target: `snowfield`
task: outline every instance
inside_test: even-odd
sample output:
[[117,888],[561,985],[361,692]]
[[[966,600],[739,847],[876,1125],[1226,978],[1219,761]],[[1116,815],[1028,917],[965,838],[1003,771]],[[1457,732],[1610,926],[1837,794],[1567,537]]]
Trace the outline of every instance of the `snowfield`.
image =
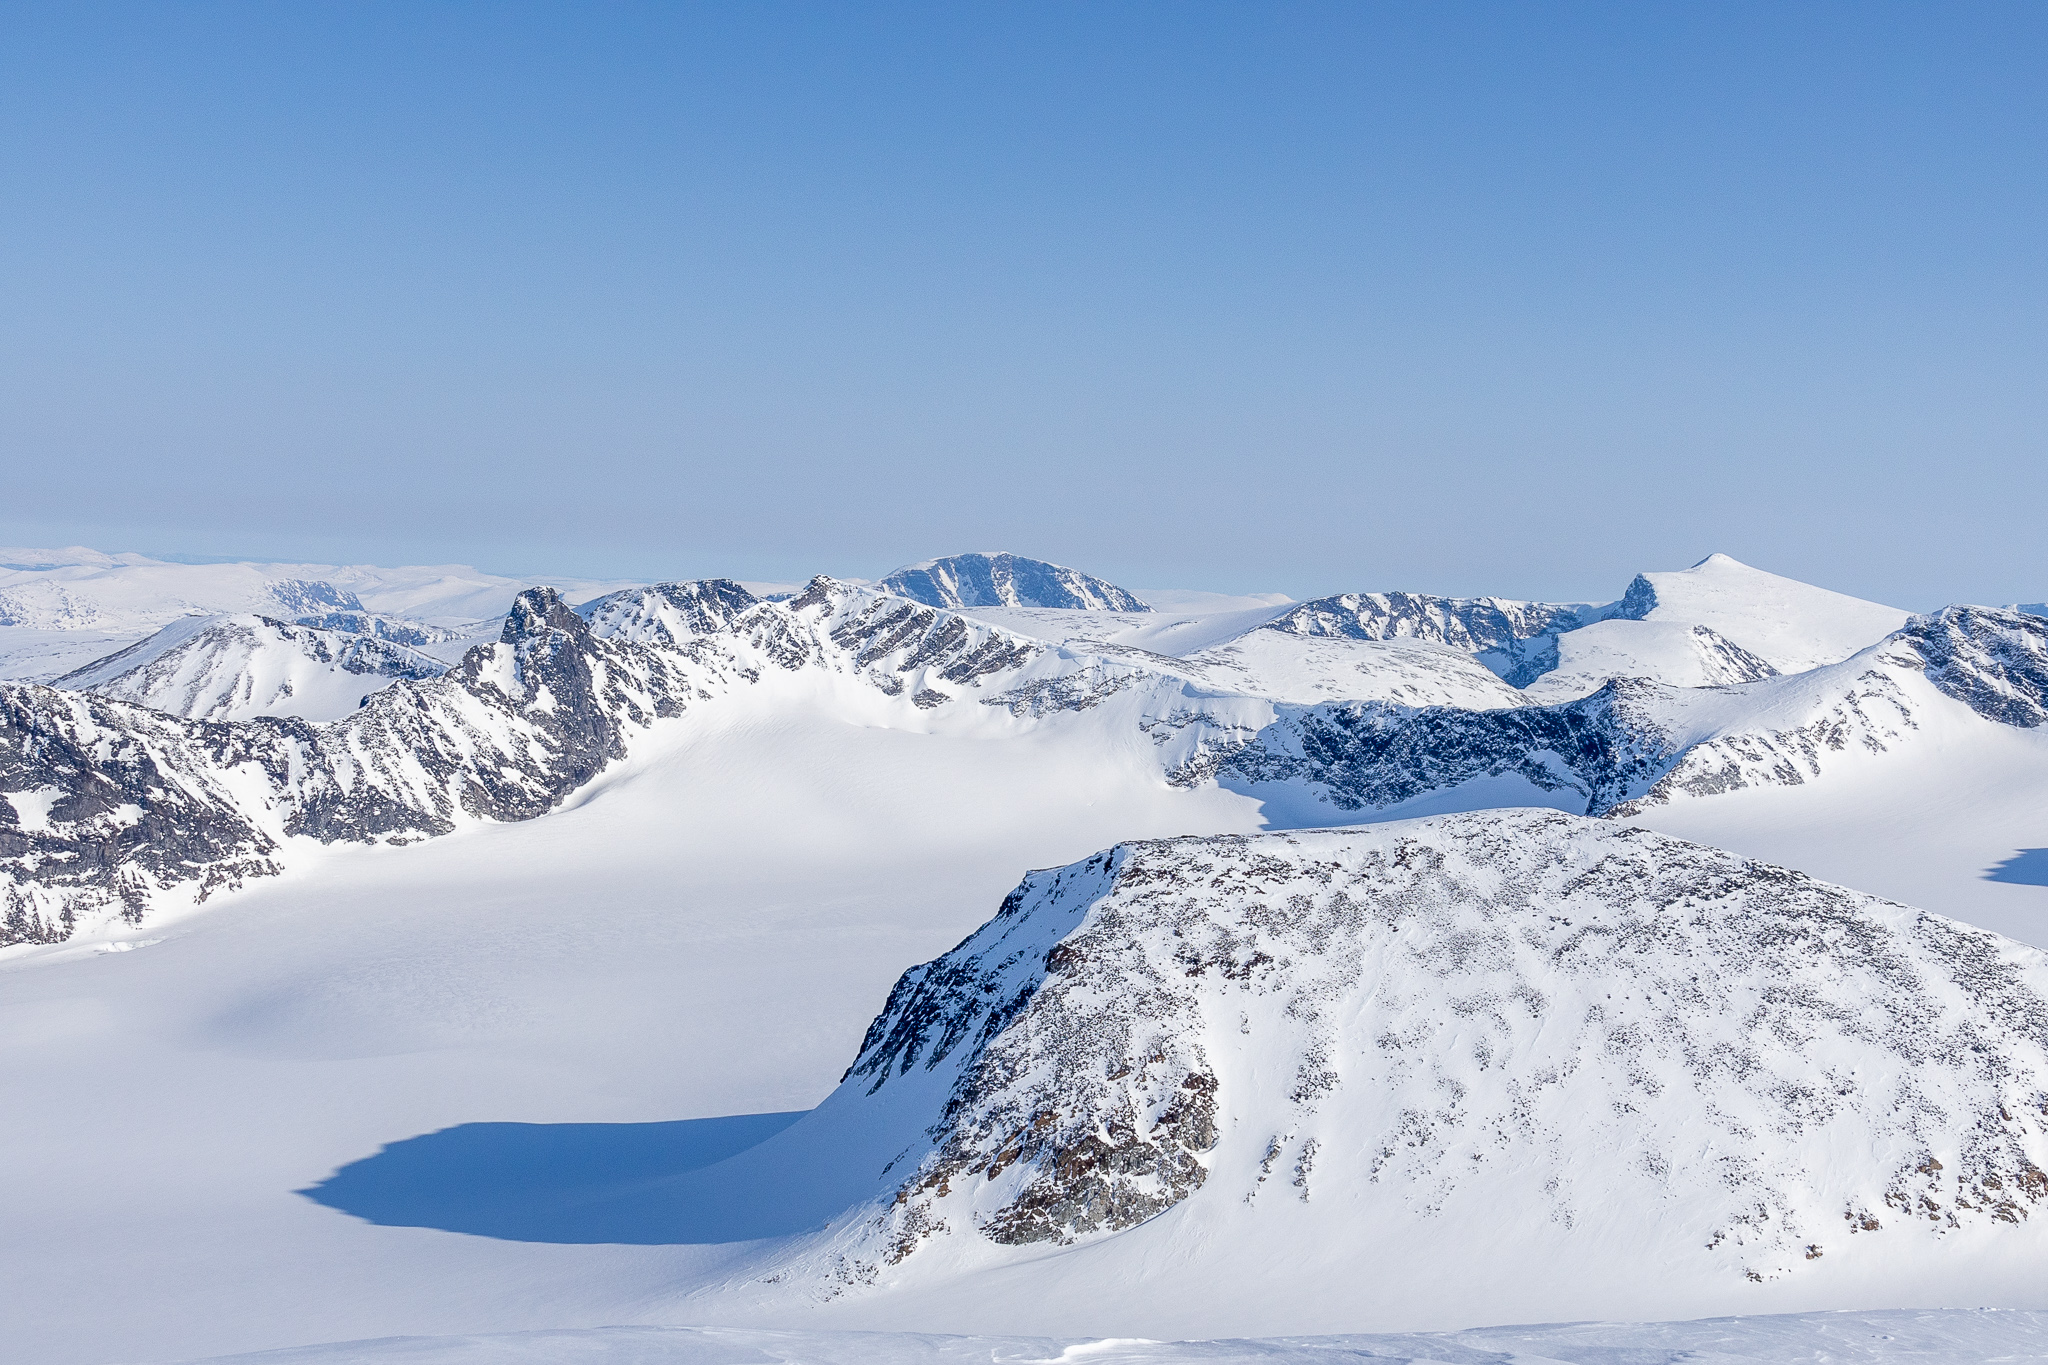
[[[63,686],[0,682],[0,1271],[10,1356],[67,1365],[280,1350],[284,1360],[1455,1359],[2030,1359],[2039,1349],[2043,1073],[2040,954],[2048,942],[2048,827],[2048,617],[1976,607],[1915,618],[1715,558],[1590,606],[1359,592],[1307,603],[1146,592],[1147,611],[1025,604],[947,608],[824,577],[772,599],[731,580],[525,592],[465,571],[183,565],[9,552],[13,648],[50,679],[172,626],[169,638]],[[344,708],[345,653],[423,661]],[[334,590],[281,615],[280,582]],[[1465,1330],[1573,1317],[1596,1326]]]
[[952,1362],[1018,1365],[1336,1365],[1367,1360],[1392,1365],[1822,1365],[1978,1365],[1990,1361],[2021,1365],[2048,1360],[2048,1316],[2040,1313],[1935,1311],[1789,1315],[1668,1323],[1595,1323],[1485,1329],[1453,1333],[1167,1342],[1132,1339],[1071,1339],[699,1328],[606,1328],[447,1339],[409,1338],[347,1343],[218,1359],[257,1365],[335,1365],[339,1362],[405,1362],[409,1365],[805,1365],[886,1365]]

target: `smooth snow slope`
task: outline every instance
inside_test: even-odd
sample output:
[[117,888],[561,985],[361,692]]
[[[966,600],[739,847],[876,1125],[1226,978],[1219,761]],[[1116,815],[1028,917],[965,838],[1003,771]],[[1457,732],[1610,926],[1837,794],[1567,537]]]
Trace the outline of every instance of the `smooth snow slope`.
[[913,1365],[920,1362],[1000,1365],[1352,1365],[1367,1360],[1389,1365],[1904,1365],[1983,1365],[1987,1360],[2022,1365],[2048,1362],[2048,1315],[2038,1312],[1894,1311],[1764,1316],[1667,1323],[1597,1323],[1493,1328],[1456,1332],[1182,1342],[733,1329],[623,1327],[464,1338],[415,1338],[345,1343],[222,1359],[194,1365],[336,1365],[340,1362],[403,1362],[407,1365]]
[[1685,571],[1642,573],[1623,602],[1645,622],[1705,626],[1786,674],[1841,661],[1903,626],[1909,612],[1841,594],[1750,567],[1718,552]]

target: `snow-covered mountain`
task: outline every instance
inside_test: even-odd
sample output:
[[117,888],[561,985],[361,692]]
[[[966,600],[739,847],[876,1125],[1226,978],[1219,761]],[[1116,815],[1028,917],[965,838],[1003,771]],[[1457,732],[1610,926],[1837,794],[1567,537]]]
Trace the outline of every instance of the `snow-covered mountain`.
[[1400,810],[1420,800],[1435,809],[1534,804],[1593,814],[1631,814],[1669,802],[1697,800],[1756,786],[1798,786],[1838,769],[1914,746],[1939,731],[1932,719],[1967,712],[1998,726],[2030,730],[2048,719],[2048,620],[1986,608],[1954,607],[1932,616],[1911,618],[1903,630],[1841,664],[1734,687],[1682,688],[1640,680],[1612,681],[1588,697],[1562,704],[1480,712],[1355,702],[1281,709],[1276,721],[1235,752],[1208,751],[1177,779],[1191,782],[1214,776],[1287,800],[1304,788],[1339,812]]
[[368,696],[399,679],[425,679],[447,671],[443,662],[380,635],[322,629],[251,614],[185,617],[144,640],[55,680],[52,685],[125,701],[193,720],[244,720],[266,715],[330,721],[355,711]]
[[[1866,659],[1728,690],[1618,681],[1570,704],[1524,707],[1468,655],[1422,642],[1309,637],[1271,631],[1282,658],[1246,657],[1243,645],[1197,652],[1186,661],[1105,646],[1090,654],[1046,644],[881,592],[819,578],[789,602],[760,602],[725,580],[624,593],[577,615],[550,589],[523,594],[496,644],[472,649],[442,678],[395,680],[344,717],[319,725],[270,716],[213,725],[47,688],[2,683],[6,784],[22,851],[2,864],[9,881],[8,941],[58,941],[98,913],[132,920],[224,882],[277,871],[291,841],[376,842],[443,835],[472,820],[526,820],[552,809],[625,754],[634,734],[787,673],[815,677],[848,717],[885,706],[888,725],[1010,736],[1084,713],[1181,787],[1219,782],[1263,801],[1274,824],[1318,824],[1368,813],[1537,803],[1596,814],[1813,777],[1846,745],[1877,753],[1908,742],[1922,712],[1960,705],[2001,726],[2032,726],[2048,681],[2048,619],[1970,608],[1919,619]],[[307,627],[205,633],[103,689],[210,714],[275,705],[284,685],[321,676],[344,692],[360,683],[331,657],[348,651]],[[1303,659],[1304,640],[1346,657]],[[1326,691],[1371,699],[1313,702]]]
[[756,597],[742,585],[727,578],[681,583],[661,583],[642,588],[627,589],[595,599],[578,608],[597,638],[618,639],[644,644],[676,644],[727,628],[740,613],[757,603]]
[[1031,607],[1114,612],[1149,612],[1151,607],[1126,590],[1070,568],[1003,552],[962,554],[924,561],[895,570],[878,584],[887,592],[932,606],[950,608],[975,607]]
[[1797,672],[1841,661],[1903,627],[1909,612],[1822,589],[1747,566],[1723,554],[1714,554],[1685,571],[1640,574],[1622,598],[1617,615],[1636,621],[1705,627],[1783,673]]
[[1301,603],[1264,625],[1265,629],[1309,636],[1336,636],[1363,640],[1414,639],[1448,645],[1473,653],[1504,649],[1535,636],[1557,634],[1603,618],[1612,608],[1589,604],[1556,604],[1493,598],[1451,598],[1398,592],[1390,593],[1350,593]]
[[[457,642],[474,642],[479,634],[485,631],[486,623],[472,623],[456,627],[434,625],[419,619],[358,610],[319,613],[296,618],[296,624],[342,633],[363,635],[410,648],[426,649]],[[488,622],[488,633],[496,634],[497,621]]]
[[723,631],[676,641],[684,609],[724,613],[739,605],[733,586],[716,581],[614,602],[593,612],[607,639],[549,588],[522,593],[496,644],[475,648],[442,677],[393,681],[344,718],[321,724],[269,716],[238,722],[187,721],[133,704],[50,687],[0,682],[1,837],[13,826],[16,855],[2,859],[10,909],[0,942],[57,942],[97,914],[139,922],[150,908],[278,870],[292,841],[380,843],[440,835],[477,820],[526,820],[552,809],[626,752],[627,741],[656,723],[752,688],[774,674],[805,674],[838,691],[850,715],[881,705],[894,725],[948,723],[976,732],[1092,708],[1127,692],[1128,734],[1170,763],[1191,761],[1215,733],[1245,733],[1271,710],[1252,698],[1220,698],[1197,710],[1173,704],[1186,682],[1119,661],[1081,658],[906,600],[818,578],[796,599],[755,604],[730,617]]
[[765,1202],[763,1226],[826,1226],[765,1249],[743,1281],[729,1268],[689,1303],[712,1318],[734,1301],[888,1296],[1030,1303],[1056,1323],[1145,1297],[1122,1321],[1194,1320],[1217,1332],[1360,1329],[1389,1320],[1610,1316],[1622,1309],[1732,1312],[1758,1302],[1754,1286],[1802,1278],[1892,1299],[1952,1291],[1990,1259],[2017,1268],[2048,1247],[2048,955],[1937,916],[1650,832],[1544,811],[1497,811],[1356,829],[1125,844],[1067,867],[1030,874],[980,931],[898,980],[837,1091],[813,1112],[748,1152],[636,1196],[696,1210],[707,1200]]

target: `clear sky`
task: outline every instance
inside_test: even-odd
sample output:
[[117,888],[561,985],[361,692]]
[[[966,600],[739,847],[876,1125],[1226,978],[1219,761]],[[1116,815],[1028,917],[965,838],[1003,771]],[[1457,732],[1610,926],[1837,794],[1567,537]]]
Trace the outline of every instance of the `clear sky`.
[[512,573],[790,578],[821,570],[868,577],[931,554],[1007,547],[1136,584],[1307,593],[1392,588],[1592,599],[1712,552],[1907,607],[2048,596],[2048,4],[1052,4],[9,4],[0,36],[0,540],[201,556],[475,564]]

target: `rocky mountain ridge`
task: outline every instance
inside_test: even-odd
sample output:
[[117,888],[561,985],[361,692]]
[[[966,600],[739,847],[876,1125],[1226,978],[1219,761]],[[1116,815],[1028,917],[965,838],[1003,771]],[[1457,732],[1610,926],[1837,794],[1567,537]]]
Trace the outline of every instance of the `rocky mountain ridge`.
[[1753,785],[1801,783],[1847,745],[1882,750],[1913,729],[1914,677],[1999,724],[2038,725],[2048,684],[2048,622],[2014,613],[1962,607],[1916,621],[1890,643],[1835,669],[1728,689],[1682,689],[1622,680],[1571,704],[1479,710],[1382,702],[1283,703],[1212,687],[1180,666],[1118,650],[1089,655],[1027,639],[942,610],[820,577],[787,602],[751,602],[743,587],[720,580],[629,590],[574,612],[547,588],[522,594],[495,644],[475,648],[442,677],[402,679],[370,695],[352,715],[322,723],[270,716],[235,722],[186,721],[125,703],[34,685],[0,684],[6,722],[0,733],[0,866],[6,870],[4,942],[56,942],[101,914],[138,922],[154,903],[172,904],[277,868],[288,841],[391,842],[442,835],[466,820],[525,820],[546,812],[626,753],[627,741],[653,724],[778,674],[818,669],[914,715],[971,728],[993,707],[1031,725],[1117,703],[1117,722],[1149,741],[1163,775],[1178,786],[1215,781],[1258,795],[1284,790],[1331,813],[1288,823],[1348,819],[1493,778],[1520,783],[1477,804],[1540,803],[1601,815]]

